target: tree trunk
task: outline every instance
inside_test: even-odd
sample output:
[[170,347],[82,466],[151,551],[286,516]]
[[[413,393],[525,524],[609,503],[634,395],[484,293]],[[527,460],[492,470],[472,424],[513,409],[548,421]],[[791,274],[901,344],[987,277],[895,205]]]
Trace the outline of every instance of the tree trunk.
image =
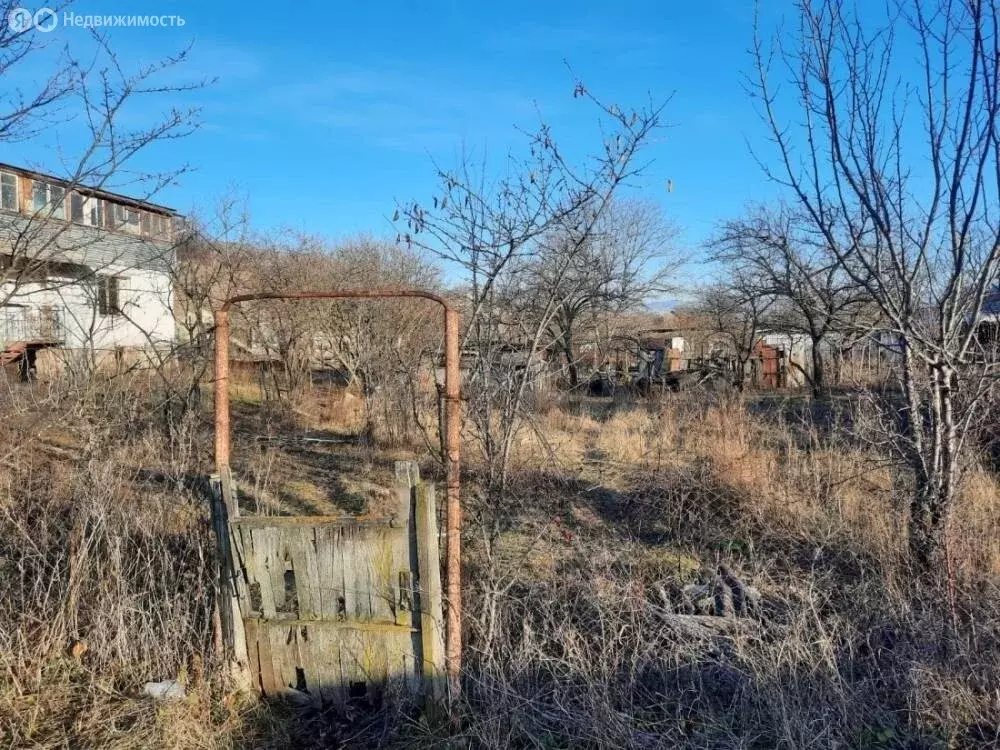
[[912,444],[911,461],[915,480],[914,495],[910,505],[909,549],[912,558],[925,575],[935,574],[942,564],[947,518],[954,500],[958,471],[957,436],[952,404],[954,390],[957,385],[957,378],[951,367],[942,363],[931,364],[927,396],[921,400],[913,371],[913,361],[908,356],[904,361],[904,384],[908,405],[907,432]]
[[575,356],[572,334],[567,330],[563,334],[562,338],[563,344],[563,351],[566,358],[570,387],[575,389],[579,383],[579,371]]
[[747,376],[746,371],[749,360],[740,359],[738,363],[736,371],[736,382],[734,384],[738,391],[742,392],[744,390]]
[[374,392],[370,380],[365,372],[359,369],[356,374],[361,386],[364,411],[364,425],[360,437],[362,442],[367,445],[374,446],[376,442],[376,422],[374,406],[372,399]]
[[910,508],[909,548],[911,557],[923,573],[930,574],[938,570],[942,562],[944,543],[944,521],[946,510],[953,500],[951,488],[943,486],[936,486],[936,482],[927,483],[918,482]]
[[824,397],[826,389],[825,362],[821,348],[822,340],[822,336],[811,336],[812,377],[811,381],[813,396],[818,399]]

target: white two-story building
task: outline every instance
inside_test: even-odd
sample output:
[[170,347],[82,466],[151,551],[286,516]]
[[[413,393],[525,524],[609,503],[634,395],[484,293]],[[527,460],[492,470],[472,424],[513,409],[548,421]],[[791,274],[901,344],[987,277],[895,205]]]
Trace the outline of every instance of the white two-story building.
[[169,345],[175,337],[175,326],[172,310],[170,269],[173,265],[176,214],[172,209],[101,190],[88,188],[33,171],[0,163],[0,365],[20,364],[22,375],[30,373],[38,350],[52,348],[100,353]]

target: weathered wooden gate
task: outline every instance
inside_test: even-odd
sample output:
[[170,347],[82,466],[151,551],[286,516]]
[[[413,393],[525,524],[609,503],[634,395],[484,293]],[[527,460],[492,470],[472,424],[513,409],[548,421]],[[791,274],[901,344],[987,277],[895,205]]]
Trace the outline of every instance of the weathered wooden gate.
[[[422,682],[429,698],[443,697],[443,678],[446,671],[449,700],[459,698],[461,661],[461,558],[459,342],[458,314],[444,297],[412,288],[244,294],[228,299],[215,312],[215,447],[216,471],[213,517],[220,553],[220,622],[225,650],[240,677],[249,676],[265,695],[281,695],[340,705],[355,695],[373,695],[393,680],[413,687]],[[228,310],[235,304],[254,301],[328,299],[395,299],[425,299],[440,305],[444,315],[444,412],[441,426],[447,481],[447,535],[448,605],[446,629],[443,621],[434,487],[420,484],[415,464],[397,464],[399,503],[392,519],[342,517],[241,518],[230,467],[229,346]],[[447,648],[442,643],[442,629],[447,635]]]
[[229,544],[223,546],[223,601],[230,604],[226,622],[238,660],[245,659],[253,683],[263,694],[342,707],[353,698],[376,698],[391,684],[441,700],[444,686],[444,657],[440,566],[434,487],[420,482],[416,463],[400,462],[396,465],[397,497],[396,512],[389,518],[313,516],[264,517],[239,515],[231,480],[216,478],[216,529]]

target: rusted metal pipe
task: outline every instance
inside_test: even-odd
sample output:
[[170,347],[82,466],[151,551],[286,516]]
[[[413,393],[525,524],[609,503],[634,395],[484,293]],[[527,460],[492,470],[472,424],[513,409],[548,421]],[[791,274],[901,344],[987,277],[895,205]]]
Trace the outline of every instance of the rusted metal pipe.
[[235,296],[226,300],[221,307],[221,311],[228,311],[234,304],[250,301],[279,300],[330,299],[372,299],[395,298],[419,298],[431,300],[442,306],[446,312],[452,308],[449,302],[444,298],[436,294],[421,290],[393,288],[376,290],[349,290],[329,292],[325,291],[309,291],[290,293],[260,293]]
[[228,305],[215,312],[215,453],[217,471],[221,477],[224,469],[228,469],[230,462],[230,427],[229,372],[230,367]]
[[447,464],[446,540],[447,607],[446,624],[446,669],[452,702],[459,698],[461,687],[460,678],[462,658],[461,538],[462,512],[460,500],[460,391],[459,324],[458,313],[445,298],[430,292],[411,289],[382,289],[378,290],[311,291],[291,293],[267,293],[240,295],[227,299],[216,313],[215,410],[216,431],[215,440],[215,454],[217,470],[222,476],[228,473],[231,453],[230,434],[229,371],[229,331],[228,312],[232,306],[243,302],[273,300],[415,298],[430,300],[442,306],[444,313],[445,345],[445,397],[444,424],[438,427],[443,430]]
[[446,500],[447,516],[447,595],[448,600],[446,638],[446,666],[452,699],[456,700],[460,694],[460,676],[462,656],[461,614],[462,608],[461,565],[461,539],[462,511],[460,501],[460,395],[459,328],[458,312],[446,307],[445,314],[445,439],[447,458],[447,496]]

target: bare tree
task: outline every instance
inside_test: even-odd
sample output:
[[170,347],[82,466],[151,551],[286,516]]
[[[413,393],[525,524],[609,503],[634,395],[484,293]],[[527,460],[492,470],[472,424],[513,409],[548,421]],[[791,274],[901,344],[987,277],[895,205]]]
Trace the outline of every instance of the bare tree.
[[742,218],[726,222],[711,243],[712,259],[721,263],[734,278],[752,281],[755,294],[775,300],[774,317],[785,331],[807,337],[811,345],[811,372],[803,371],[816,397],[824,397],[827,386],[826,350],[841,333],[849,333],[856,322],[856,313],[864,306],[866,296],[841,263],[827,250],[825,238],[810,231],[812,225],[781,205],[774,209],[762,207],[751,210]]
[[0,142],[15,142],[29,138],[48,126],[60,108],[71,96],[75,89],[76,80],[69,57],[60,55],[53,70],[32,86],[12,85],[10,81],[15,80],[17,72],[51,44],[51,40],[31,29],[21,29],[11,22],[13,12],[21,7],[19,0],[0,0],[0,79],[6,82],[0,92]]
[[[948,517],[968,451],[967,439],[986,396],[993,390],[997,360],[977,335],[984,300],[997,281],[1000,260],[1000,228],[995,203],[1000,185],[1000,13],[994,0],[900,0],[883,11],[867,6],[863,23],[852,6],[839,0],[799,0],[797,30],[790,38],[779,34],[767,44],[756,34],[754,88],[779,158],[773,166],[761,161],[767,175],[788,189],[831,255],[877,306],[886,325],[902,342],[899,375],[901,390],[893,445],[914,479],[909,518],[911,553],[926,571],[935,568],[942,550]],[[792,86],[779,87],[772,76],[776,61]]]
[[729,351],[721,353],[732,357],[735,365],[735,385],[741,389],[746,385],[749,364],[754,354],[755,348],[766,325],[767,316],[774,303],[774,296],[759,295],[759,281],[737,276],[725,284],[719,284],[703,290],[691,311]]
[[[549,326],[550,347],[564,355],[571,388],[579,385],[579,365],[577,343],[588,327],[594,329],[603,318],[640,309],[651,295],[666,292],[671,286],[672,277],[681,262],[672,245],[674,230],[664,219],[661,208],[656,203],[634,200],[616,200],[609,205],[595,226],[591,237],[577,249],[573,237],[554,237],[528,268],[527,301],[538,303],[540,312],[544,312],[547,302],[553,298],[559,300]],[[561,257],[568,251],[570,258]]]
[[[581,166],[571,163],[558,145],[550,127],[543,122],[529,137],[525,156],[509,155],[504,176],[491,183],[487,166],[465,158],[456,170],[438,169],[441,190],[429,205],[410,203],[399,206],[395,218],[405,225],[400,233],[402,241],[422,247],[463,272],[468,296],[463,345],[473,353],[473,363],[466,377],[469,424],[482,451],[487,469],[486,484],[491,491],[502,491],[506,481],[512,446],[526,416],[522,407],[537,377],[554,319],[565,303],[589,286],[589,278],[576,276],[582,261],[594,247],[594,237],[621,185],[644,169],[640,153],[658,127],[665,103],[651,103],[635,111],[604,103],[577,82],[573,97],[594,107],[604,127],[601,146],[594,157]],[[547,278],[543,295],[530,295],[535,270],[542,264]]]
[[[230,196],[221,200],[209,216],[187,216],[183,229],[174,240],[174,251],[168,269],[170,280],[169,300],[177,330],[177,341],[167,349],[150,340],[149,353],[166,388],[168,423],[174,423],[190,410],[199,407],[204,383],[214,362],[214,313],[225,300],[246,288],[246,277],[252,272],[256,242],[249,229],[249,219],[244,204]],[[142,331],[142,326],[132,319],[134,326]]]
[[[340,301],[332,305],[326,303],[324,314],[318,318],[321,359],[343,370],[360,386],[365,408],[365,435],[374,441],[379,423],[387,427],[385,437],[391,442],[397,442],[409,432],[411,417],[419,423],[419,378],[436,365],[433,354],[441,351],[442,334],[436,310],[421,300]],[[359,289],[414,288],[432,291],[438,288],[438,270],[411,249],[369,237],[359,237],[332,248],[322,268],[328,288]],[[409,402],[411,409],[400,408]]]
[[[366,421],[365,434],[374,438],[377,424],[388,425],[391,440],[398,441],[407,432],[416,409],[398,409],[415,398],[415,386],[421,372],[433,370],[432,352],[441,347],[441,333],[434,310],[419,300],[313,300],[249,302],[240,306],[234,321],[234,342],[240,329],[246,331],[244,347],[262,353],[283,366],[286,394],[304,395],[316,369],[338,370],[349,386],[356,385],[363,400]],[[357,237],[332,246],[319,238],[308,236],[260,240],[254,249],[242,279],[242,291],[291,292],[326,290],[397,288],[436,289],[438,270],[411,249],[369,237]]]

